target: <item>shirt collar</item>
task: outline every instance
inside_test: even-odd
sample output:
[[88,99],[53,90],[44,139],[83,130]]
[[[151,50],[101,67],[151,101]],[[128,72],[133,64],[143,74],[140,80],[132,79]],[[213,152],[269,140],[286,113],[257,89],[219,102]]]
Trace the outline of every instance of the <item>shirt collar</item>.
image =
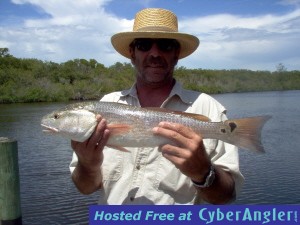
[[191,100],[190,98],[188,94],[187,95],[187,90],[184,89],[180,83],[176,81],[176,82],[169,96],[169,100],[170,99],[175,96],[178,96],[181,100],[183,102],[187,104],[192,104],[193,102],[192,98]]
[[[187,90],[183,89],[182,85],[178,82],[176,81],[172,90],[168,98],[169,99],[170,99],[175,96],[178,96],[181,100],[183,102],[187,104],[191,104],[193,103],[193,99],[191,99],[187,93]],[[130,89],[124,90],[120,92],[120,97],[123,97],[130,96],[134,98],[138,99],[138,97],[136,87],[136,83],[134,83]]]
[[136,83],[134,83],[130,89],[124,90],[120,92],[120,97],[124,97],[129,96],[139,99],[138,98],[136,87]]

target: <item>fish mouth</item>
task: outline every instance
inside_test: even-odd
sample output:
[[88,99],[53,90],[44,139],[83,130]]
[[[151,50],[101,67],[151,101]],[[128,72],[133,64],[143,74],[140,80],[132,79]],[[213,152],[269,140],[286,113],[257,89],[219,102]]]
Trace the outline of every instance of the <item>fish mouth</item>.
[[48,126],[44,124],[41,124],[41,126],[45,129],[41,130],[46,133],[57,133],[60,131],[56,128],[55,128]]

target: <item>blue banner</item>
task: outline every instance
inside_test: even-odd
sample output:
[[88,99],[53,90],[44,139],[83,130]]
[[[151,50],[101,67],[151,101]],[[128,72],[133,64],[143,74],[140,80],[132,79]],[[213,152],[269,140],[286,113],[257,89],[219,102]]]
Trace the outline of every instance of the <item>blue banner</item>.
[[132,205],[134,206],[122,205],[107,206],[101,205],[92,205],[89,209],[89,225],[110,224],[131,224],[135,225],[146,224],[170,224],[174,225],[181,224],[238,224],[299,224],[300,205],[229,205],[223,206],[201,205],[176,206],[158,205],[149,206],[147,205]]

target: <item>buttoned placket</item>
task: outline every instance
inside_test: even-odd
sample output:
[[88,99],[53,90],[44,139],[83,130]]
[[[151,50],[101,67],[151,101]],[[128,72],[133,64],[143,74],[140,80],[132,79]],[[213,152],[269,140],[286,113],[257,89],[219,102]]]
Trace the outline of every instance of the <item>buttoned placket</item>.
[[[132,174],[131,185],[130,191],[131,190],[136,189],[141,187],[143,184],[143,180],[145,171],[145,167],[147,164],[150,151],[150,149],[148,148],[138,148],[137,151],[136,156],[134,169]],[[136,195],[127,196],[131,202],[133,202],[137,193],[132,193]]]

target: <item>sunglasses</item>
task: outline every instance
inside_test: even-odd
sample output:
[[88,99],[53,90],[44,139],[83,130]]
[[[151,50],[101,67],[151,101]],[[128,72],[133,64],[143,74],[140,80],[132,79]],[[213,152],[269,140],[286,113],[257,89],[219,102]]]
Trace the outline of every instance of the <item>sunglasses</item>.
[[160,51],[165,52],[169,52],[180,47],[180,44],[174,39],[160,39],[142,38],[137,38],[132,42],[130,46],[132,47],[136,47],[139,50],[145,52],[149,51],[152,47],[155,42],[157,46]]

